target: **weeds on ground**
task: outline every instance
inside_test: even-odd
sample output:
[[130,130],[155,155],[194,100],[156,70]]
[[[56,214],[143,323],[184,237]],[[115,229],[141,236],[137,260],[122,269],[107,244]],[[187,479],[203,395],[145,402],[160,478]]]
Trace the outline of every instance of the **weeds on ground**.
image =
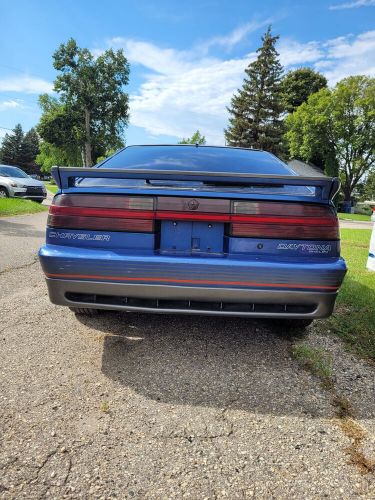
[[293,356],[300,364],[314,375],[320,378],[321,381],[324,388],[330,388],[333,386],[332,365],[332,359],[331,355],[322,349],[315,348],[311,347],[304,343],[299,342],[293,345],[292,352]]
[[351,444],[345,449],[350,458],[350,462],[356,465],[362,474],[370,473],[375,471],[375,461],[367,458],[361,450],[362,443],[367,435],[365,431],[354,419],[355,413],[349,400],[342,396],[335,395],[333,401],[333,402],[337,409],[338,424],[345,435],[351,440]]
[[367,435],[364,429],[355,421],[355,412],[349,400],[345,397],[337,394],[334,382],[332,366],[333,362],[332,356],[324,350],[311,347],[301,342],[294,345],[292,349],[293,356],[307,369],[321,380],[323,388],[330,392],[334,406],[336,407],[336,420],[337,424],[345,435],[350,439],[351,443],[345,450],[349,457],[352,464],[356,465],[362,474],[373,473],[375,470],[375,461],[367,458],[361,450],[362,444]]
[[100,410],[105,413],[108,413],[109,411],[109,403],[106,401],[102,401],[104,402],[101,402],[100,406]]

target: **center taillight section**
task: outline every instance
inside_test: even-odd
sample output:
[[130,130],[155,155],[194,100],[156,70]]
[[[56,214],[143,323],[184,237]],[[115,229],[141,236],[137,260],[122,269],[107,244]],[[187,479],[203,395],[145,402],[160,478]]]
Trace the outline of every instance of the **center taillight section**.
[[233,200],[217,198],[131,196],[98,194],[62,194],[55,197],[49,211],[48,226],[56,228],[158,233],[157,241],[161,251],[184,251],[216,253],[222,253],[225,237],[321,240],[339,240],[338,222],[333,207],[326,205],[300,203],[245,200]]
[[157,201],[157,216],[160,221],[160,253],[182,253],[213,255],[220,255],[224,253],[224,247],[225,225],[223,218],[229,214],[231,209],[231,200],[219,199],[193,198],[185,197],[159,197]]

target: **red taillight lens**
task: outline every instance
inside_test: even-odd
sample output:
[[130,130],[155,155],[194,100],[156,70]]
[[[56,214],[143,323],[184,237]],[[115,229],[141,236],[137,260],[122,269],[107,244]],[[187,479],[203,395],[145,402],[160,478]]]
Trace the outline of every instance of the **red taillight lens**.
[[265,238],[296,239],[307,239],[330,240],[339,239],[339,230],[337,218],[332,208],[328,206],[320,206],[289,203],[248,202],[236,201],[233,205],[232,211],[236,217],[242,217],[242,221],[236,220],[231,224],[231,235],[235,236]]
[[55,228],[100,230],[117,231],[146,232],[154,232],[154,219],[153,215],[154,199],[149,197],[101,195],[60,195],[55,198],[53,205],[50,206],[47,226]]

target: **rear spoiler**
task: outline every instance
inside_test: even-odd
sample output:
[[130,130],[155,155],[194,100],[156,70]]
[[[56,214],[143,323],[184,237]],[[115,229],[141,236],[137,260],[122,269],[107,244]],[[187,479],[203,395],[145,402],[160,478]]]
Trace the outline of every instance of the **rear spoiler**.
[[315,188],[315,194],[312,198],[318,199],[323,202],[327,202],[333,199],[340,187],[340,179],[323,176],[319,176],[279,175],[242,173],[230,172],[215,172],[171,170],[129,169],[87,168],[61,167],[53,166],[51,172],[52,176],[60,189],[65,190],[76,187],[76,179],[90,178],[123,179],[143,179],[147,181],[156,180],[203,181],[220,184],[236,184],[250,186],[267,186],[271,187],[290,186],[302,186]]

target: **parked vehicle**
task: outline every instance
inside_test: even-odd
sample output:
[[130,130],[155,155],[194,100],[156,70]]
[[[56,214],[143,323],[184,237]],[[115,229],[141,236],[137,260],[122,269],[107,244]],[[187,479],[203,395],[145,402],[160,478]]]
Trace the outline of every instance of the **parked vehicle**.
[[47,196],[46,188],[42,182],[31,177],[18,167],[5,165],[0,165],[0,198],[10,197],[30,199],[41,203]]
[[59,188],[49,212],[46,242],[38,254],[46,277],[51,302],[67,306],[77,313],[89,313],[98,309],[168,313],[177,313],[291,319],[303,326],[315,318],[327,317],[332,313],[337,293],[346,272],[345,262],[340,256],[339,227],[332,199],[340,186],[336,178],[299,176],[276,157],[266,152],[239,148],[181,145],[172,146],[133,146],[125,148],[94,168],[54,168],[52,174]]

